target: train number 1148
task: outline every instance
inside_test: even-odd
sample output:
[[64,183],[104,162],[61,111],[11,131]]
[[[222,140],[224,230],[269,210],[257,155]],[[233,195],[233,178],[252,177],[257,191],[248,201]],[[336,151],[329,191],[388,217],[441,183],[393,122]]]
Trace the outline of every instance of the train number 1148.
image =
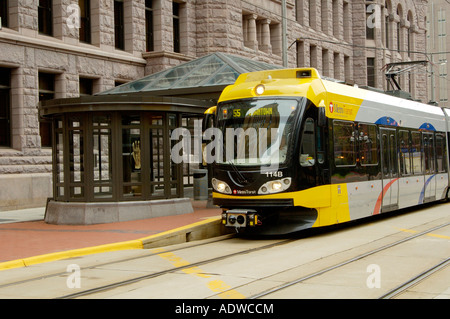
[[271,172],[265,172],[266,176],[269,177],[283,177],[283,172],[281,171],[273,171]]

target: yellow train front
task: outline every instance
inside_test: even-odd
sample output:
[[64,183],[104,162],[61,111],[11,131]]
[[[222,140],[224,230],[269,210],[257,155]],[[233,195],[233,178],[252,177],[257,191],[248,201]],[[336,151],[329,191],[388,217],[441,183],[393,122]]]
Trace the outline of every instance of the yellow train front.
[[[216,108],[214,127],[217,133],[205,150],[212,166],[213,203],[223,208],[222,221],[225,226],[268,234],[284,234],[308,228],[335,224],[400,208],[397,193],[397,203],[387,202],[386,187],[400,183],[400,168],[398,164],[391,168],[384,167],[383,162],[399,162],[399,158],[382,158],[387,146],[381,146],[380,133],[382,129],[398,131],[398,122],[374,123],[379,118],[390,118],[388,113],[396,109],[389,103],[400,103],[400,98],[387,103],[383,94],[370,95],[369,91],[323,80],[314,68],[302,68],[264,71],[243,74],[222,92]],[[443,155],[440,176],[437,170],[433,176],[443,181],[438,187],[435,181],[435,200],[448,196],[448,155]],[[446,122],[444,116],[437,114],[435,126],[440,127],[445,142],[447,135],[441,124]],[[424,192],[425,176],[423,171],[422,185],[418,186],[417,199]],[[388,181],[383,174],[386,169],[398,172]],[[370,106],[379,100],[386,110],[375,110]],[[448,145],[441,144],[445,151]],[[363,165],[369,161],[371,165]]]

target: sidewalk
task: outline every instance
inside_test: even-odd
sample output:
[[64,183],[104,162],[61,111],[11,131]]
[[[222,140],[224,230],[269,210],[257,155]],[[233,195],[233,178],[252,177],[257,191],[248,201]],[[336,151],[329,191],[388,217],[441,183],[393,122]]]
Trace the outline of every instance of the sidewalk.
[[114,223],[91,225],[51,225],[44,222],[45,208],[39,208],[0,212],[0,263],[42,255],[74,250],[102,245],[111,244],[141,239],[152,235],[159,234],[196,223],[209,220],[217,220],[220,216],[221,210],[217,208],[199,208],[194,205],[194,213]]

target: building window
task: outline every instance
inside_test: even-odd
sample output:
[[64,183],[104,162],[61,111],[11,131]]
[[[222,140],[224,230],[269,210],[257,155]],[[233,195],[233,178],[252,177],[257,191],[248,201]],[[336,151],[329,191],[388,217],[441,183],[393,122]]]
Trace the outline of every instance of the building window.
[[411,55],[412,47],[412,30],[413,24],[412,26],[413,20],[411,11],[409,11],[407,17],[407,21],[409,22],[409,26],[407,30],[407,45],[408,57],[412,56]]
[[385,19],[385,44],[386,48],[390,49],[390,29],[389,24],[390,26],[389,17],[389,13],[390,9],[388,3],[389,2],[386,2],[385,7],[386,12]]
[[376,83],[375,78],[376,80],[375,71],[375,58],[367,58],[367,85],[371,87],[375,87],[376,85]]
[[[55,89],[55,75],[47,73],[39,73],[39,101],[54,99]],[[52,122],[44,120],[40,120],[39,125],[41,140],[41,147],[52,147]]]
[[343,6],[343,24],[344,40],[348,42],[352,39],[350,39],[351,25],[351,17],[350,19],[351,14],[350,7],[349,3],[344,1]]
[[124,35],[124,5],[123,0],[115,0],[114,3],[114,14],[115,36],[115,47],[118,49],[124,50],[125,48]]
[[114,83],[115,88],[117,86],[119,86],[123,84],[128,83],[126,81],[116,80]]
[[407,34],[407,45],[408,57],[412,56],[411,55],[411,32],[410,30],[412,29],[408,29]]
[[344,81],[347,83],[349,83],[352,79],[351,73],[350,58],[349,56],[344,55]]
[[311,67],[318,68],[318,50],[317,46],[313,45],[310,45],[310,61],[309,66]]
[[146,0],[145,3],[145,9],[146,29],[146,50],[147,52],[152,51],[154,51],[154,39],[153,18],[153,0]]
[[181,52],[180,49],[180,4],[175,2],[173,2],[173,40],[174,52]]
[[374,33],[375,27],[373,22],[372,24],[373,17],[372,19],[373,11],[368,7],[373,5],[366,5],[366,39],[369,40],[374,40],[375,38],[375,31]]
[[90,4],[90,0],[79,0],[80,12],[80,23],[79,36],[79,40],[86,43],[91,43],[91,32],[90,11],[91,11]]
[[[396,32],[397,30],[397,50],[402,50],[403,48],[402,46],[403,42],[401,38],[401,23],[399,22],[395,25],[397,25]],[[402,14],[402,10],[399,3],[397,10],[397,14],[400,18],[401,19]]]
[[11,74],[10,69],[4,68],[0,68],[0,147],[11,147],[11,142],[10,113],[10,82]]
[[302,41],[297,41],[296,45],[297,47],[297,61],[296,63],[297,67],[302,67],[306,66],[306,62],[305,55],[306,55],[305,50],[305,43]]
[[[271,23],[273,24],[269,24],[269,28],[270,32],[269,37],[272,53],[276,54],[281,55],[282,51],[282,41],[281,32],[282,32],[281,28],[281,24],[277,23]],[[264,39],[264,34],[261,34],[263,44],[268,41],[266,36]]]
[[39,33],[51,36],[53,35],[53,28],[52,7],[52,0],[39,0],[38,11],[38,23]]
[[337,0],[332,0],[332,6],[333,22],[332,20],[333,28],[333,33],[334,37],[339,38],[340,38],[340,33],[341,35],[340,28],[339,10],[338,5],[339,7],[339,1]]
[[326,34],[328,34],[328,27],[330,22],[328,18],[328,9],[327,4],[328,0],[321,0],[321,8],[320,6],[321,14],[321,31]]
[[0,5],[0,26],[3,27],[8,27],[8,2],[7,0],[3,0]]
[[316,2],[313,0],[309,0],[309,7],[308,14],[309,26],[314,29],[316,28],[316,17],[315,19],[316,11]]
[[324,76],[328,77],[332,76],[330,74],[330,57],[329,50],[327,49],[322,49],[322,72]]
[[92,95],[93,93],[93,79],[85,78],[79,78],[79,88],[80,96]]

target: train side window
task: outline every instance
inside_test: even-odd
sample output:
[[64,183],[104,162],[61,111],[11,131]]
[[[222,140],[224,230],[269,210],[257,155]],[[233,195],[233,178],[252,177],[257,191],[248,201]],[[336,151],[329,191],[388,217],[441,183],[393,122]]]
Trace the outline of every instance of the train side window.
[[436,151],[437,171],[440,173],[446,172],[446,166],[445,147],[445,143],[446,141],[444,136],[440,134],[436,134]]
[[334,155],[335,166],[352,166],[356,165],[355,138],[355,127],[354,123],[350,122],[340,121],[334,121],[333,124]]
[[410,175],[412,173],[411,168],[410,143],[409,132],[407,131],[401,130],[403,131],[399,131],[399,148],[400,154],[399,152],[400,157],[399,160],[400,168],[400,172],[402,176]]
[[315,165],[315,129],[314,120],[311,118],[306,118],[305,124],[302,136],[301,148],[300,159],[300,163],[302,167],[307,167]]
[[364,166],[367,165],[378,165],[377,140],[377,133],[376,126],[372,124],[358,124],[358,130],[359,134],[358,138],[359,152],[360,164]]
[[419,132],[412,132],[411,134],[412,138],[411,151],[411,157],[412,161],[413,173],[417,175],[423,173],[422,164],[421,133]]
[[427,174],[431,174],[435,172],[435,162],[434,145],[434,141],[432,133],[423,133],[423,150],[424,154],[425,172]]
[[382,166],[383,172],[382,170],[383,176],[388,176],[389,174],[389,167],[391,167],[390,162],[389,153],[390,155],[389,150],[387,146],[389,145],[389,138],[387,134],[382,134],[381,139],[382,139],[381,143],[382,147],[382,153],[383,151],[382,158]]

